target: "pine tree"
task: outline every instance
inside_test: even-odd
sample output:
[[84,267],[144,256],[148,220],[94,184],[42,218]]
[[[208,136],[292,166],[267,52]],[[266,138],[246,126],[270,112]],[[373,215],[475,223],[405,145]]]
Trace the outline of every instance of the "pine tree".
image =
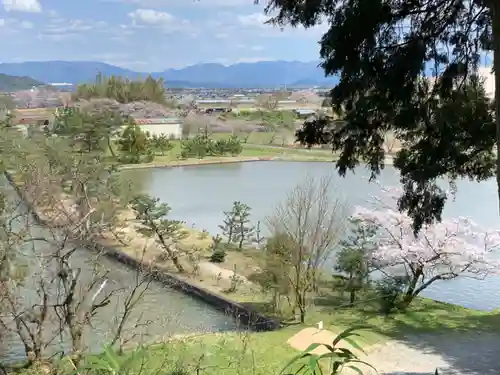
[[235,214],[236,232],[233,237],[233,241],[238,243],[238,248],[242,249],[244,241],[251,237],[254,232],[254,226],[250,225],[250,219],[251,209],[249,206],[238,201],[235,201],[233,208],[233,213]]
[[150,197],[146,195],[141,195],[134,198],[132,202],[132,207],[136,214],[136,219],[140,221],[141,225],[137,230],[138,232],[146,237],[155,238],[158,243],[163,249],[168,257],[172,261],[179,272],[184,272],[184,268],[180,262],[176,245],[188,235],[183,229],[183,221],[165,219],[171,209],[167,204],[159,203],[159,199]]
[[224,217],[223,224],[219,225],[219,227],[222,231],[222,234],[227,238],[227,242],[228,244],[232,242],[236,231],[236,213],[234,210],[234,208],[237,202],[233,202],[233,209],[230,211],[225,211],[224,213]]

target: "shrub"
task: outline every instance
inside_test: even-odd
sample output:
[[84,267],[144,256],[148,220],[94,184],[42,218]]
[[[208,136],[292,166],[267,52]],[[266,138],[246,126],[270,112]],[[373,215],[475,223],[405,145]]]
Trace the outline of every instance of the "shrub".
[[226,140],[223,139],[215,141],[210,138],[206,135],[198,135],[190,140],[183,141],[182,146],[181,157],[185,158],[192,157],[197,157],[201,159],[207,156],[219,156],[230,155],[234,156],[239,155],[242,151],[241,141],[235,135]]
[[380,308],[381,312],[385,314],[389,314],[398,308],[403,293],[408,282],[408,278],[403,276],[397,276],[393,277],[385,277],[381,280],[376,283],[376,287],[375,289],[379,299]]
[[210,262],[217,263],[223,263],[225,260],[226,253],[225,249],[221,248],[216,248],[212,253],[210,258]]

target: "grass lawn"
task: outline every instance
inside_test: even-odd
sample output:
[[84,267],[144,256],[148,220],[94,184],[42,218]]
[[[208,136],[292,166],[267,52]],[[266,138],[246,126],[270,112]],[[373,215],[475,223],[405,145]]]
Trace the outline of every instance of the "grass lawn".
[[[235,157],[231,156],[227,156],[207,157],[203,159],[194,158],[180,159],[181,149],[181,141],[171,141],[174,147],[169,151],[164,154],[157,153],[153,162],[139,164],[144,167],[149,164],[154,165],[177,165],[201,164],[209,162],[219,162],[244,160],[254,158],[275,158],[280,160],[299,161],[323,161],[330,162],[335,160],[335,157],[330,150],[312,149],[299,149],[261,144],[247,143],[242,143],[243,149],[241,154]],[[219,135],[219,139],[230,135],[224,134]],[[254,133],[267,135],[269,133]]]
[[[209,334],[181,337],[171,341],[147,346],[147,357],[145,363],[145,375],[160,369],[163,374],[192,374],[197,373],[211,375],[244,375],[248,374],[261,375],[278,375],[285,365],[298,353],[288,345],[287,340],[305,326],[293,325],[277,331],[261,333],[248,333],[250,332]],[[383,333],[364,332],[361,338],[356,339],[357,343],[367,351],[374,343],[382,343],[389,338],[397,338],[404,334],[432,331],[478,329],[500,331],[500,314],[482,313],[435,302],[421,298],[409,313],[397,315],[391,318],[376,317],[356,309],[339,310],[332,306],[313,309],[308,319],[311,323],[323,319],[326,328],[338,334],[344,326],[356,323],[375,324]],[[187,372],[174,372],[183,369]],[[228,295],[229,299],[237,296]]]
[[[486,312],[469,309],[424,298],[417,298],[405,313],[394,314],[387,317],[379,313],[379,306],[376,296],[370,292],[360,293],[354,307],[348,307],[348,296],[340,292],[329,275],[325,275],[317,294],[312,295],[305,326],[314,326],[322,320],[326,329],[339,332],[353,325],[362,324],[369,324],[377,328],[374,332],[367,331],[362,334],[362,343],[366,346],[383,342],[391,338],[399,338],[410,333],[465,330],[494,331],[500,332],[500,311]],[[271,311],[271,296],[262,292],[259,286],[251,282],[239,284],[235,292],[228,293],[230,280],[221,280],[212,273],[190,274],[191,266],[186,262],[187,273],[178,276],[211,291],[224,296],[268,315],[275,315],[284,320],[289,320],[293,317],[285,299],[281,302],[281,313],[275,314]],[[225,261],[216,265],[227,270],[234,270],[238,274],[252,281],[252,274],[259,269],[261,252],[257,249],[249,247],[239,251],[232,246],[227,249]],[[179,246],[185,249],[199,248],[200,261],[208,261],[210,256],[211,235],[200,232],[203,228],[188,228],[188,235]],[[269,335],[281,335],[283,342],[304,326],[295,325]],[[175,272],[169,262],[158,264],[169,272]],[[268,333],[264,334],[255,334],[257,338]],[[158,249],[150,251],[161,251]]]
[[[279,136],[279,133],[271,132],[253,132],[247,135],[249,136],[239,134],[238,136],[243,143],[246,137],[246,143],[250,144],[265,145],[272,145],[274,141],[278,140]],[[227,139],[233,135],[233,133],[213,133],[210,137],[215,140],[222,139]]]
[[[276,332],[251,334],[252,340],[256,340],[256,346],[260,348],[266,345],[268,340],[276,340],[283,344],[294,334],[306,326],[314,326],[322,320],[325,328],[337,333],[353,325],[368,324],[376,328],[372,331],[362,331],[359,343],[367,350],[372,344],[382,343],[391,338],[397,339],[409,334],[427,333],[435,331],[443,332],[450,331],[495,331],[500,333],[500,311],[486,312],[465,308],[424,298],[417,298],[406,313],[393,314],[387,317],[379,313],[379,306],[374,295],[369,293],[360,294],[354,307],[348,307],[348,296],[341,293],[333,285],[332,280],[325,276],[325,280],[320,286],[318,294],[312,297],[306,319],[305,325],[295,324]],[[227,292],[229,281],[221,281],[212,275],[199,274],[181,276],[191,282],[270,316],[275,315],[271,311],[271,295],[263,293],[257,285],[250,283],[243,283],[232,293]],[[216,265],[228,270],[236,270],[236,273],[250,279],[252,274],[258,269],[260,253],[258,249],[248,248],[241,251],[230,248],[224,262]],[[204,236],[190,228],[190,235],[183,244],[185,248],[195,247],[202,249],[207,249],[211,243],[210,236]],[[287,322],[292,318],[285,299],[281,302],[282,312],[277,316]],[[207,261],[210,254],[208,250],[201,254],[201,260]]]
[[310,161],[308,160],[317,161],[334,161],[335,157],[330,150],[308,149],[297,149],[285,147],[268,146],[252,144],[243,144],[243,149],[242,156],[248,156],[271,157],[282,158],[285,160]]
[[[277,375],[288,361],[297,353],[286,345],[281,332],[259,333],[243,333],[208,334],[181,338],[163,343],[150,345],[144,350],[136,349],[126,353],[121,363],[125,363],[128,358],[134,358],[119,370],[112,373],[116,373],[141,374],[147,375],[152,374],[178,375],[191,374],[218,375]],[[63,360],[61,364],[63,368],[67,368],[68,363]],[[112,369],[113,361],[107,361]],[[100,374],[110,373],[101,370]]]

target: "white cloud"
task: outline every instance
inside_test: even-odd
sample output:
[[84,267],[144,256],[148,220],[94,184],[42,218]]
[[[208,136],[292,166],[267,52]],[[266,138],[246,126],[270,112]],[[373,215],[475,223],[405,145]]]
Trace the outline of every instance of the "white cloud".
[[188,33],[192,35],[197,34],[198,28],[197,26],[192,24],[187,19],[179,19],[175,17],[170,13],[158,11],[150,9],[137,9],[127,15],[133,20],[129,27],[133,29],[144,29],[149,27],[153,27],[164,33],[169,34],[175,32],[181,32],[184,34]]
[[[250,6],[254,6],[253,0],[103,0],[101,1],[114,2],[123,2],[142,5],[140,6],[155,7],[205,7],[203,8],[212,7],[225,7],[229,8]],[[262,5],[266,2],[262,0]]]
[[271,17],[273,15],[266,15],[261,12],[256,12],[249,14],[241,14],[236,17],[228,17],[225,22],[230,23],[236,21],[240,28],[240,32],[251,32],[254,37],[284,37],[291,36],[310,37],[318,39],[328,30],[329,26],[327,19],[321,20],[319,24],[307,29],[301,26],[294,27],[288,26],[282,28],[266,23]]
[[21,28],[26,29],[33,29],[34,26],[33,23],[32,23],[28,21],[22,21],[20,24]]
[[170,14],[165,12],[156,11],[151,9],[137,9],[127,15],[135,22],[156,25],[166,25],[170,24],[174,21],[174,17]]
[[251,14],[244,15],[240,15],[238,16],[238,20],[243,26],[252,27],[272,27],[270,26],[265,24],[265,23],[268,19],[269,18],[262,13],[253,13]]
[[28,21],[22,21],[15,18],[8,18],[4,19],[0,19],[0,26],[2,29],[2,33],[9,33],[9,34],[22,32],[24,30],[33,29],[34,27],[33,23],[32,23]]
[[116,27],[111,25],[104,21],[99,21],[88,19],[68,19],[56,16],[48,19],[46,23],[42,26],[40,28],[37,38],[41,40],[58,41],[70,40],[72,39],[79,38],[85,40],[89,38],[89,33],[95,34],[98,33],[107,37],[112,38],[119,34],[123,34],[123,31]]
[[2,0],[3,5],[5,10],[9,12],[12,11],[25,12],[38,13],[42,11],[41,3],[37,0]]

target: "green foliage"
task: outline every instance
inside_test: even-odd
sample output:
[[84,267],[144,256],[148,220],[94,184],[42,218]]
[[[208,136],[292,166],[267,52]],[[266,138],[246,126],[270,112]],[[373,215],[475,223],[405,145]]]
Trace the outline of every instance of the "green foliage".
[[381,280],[377,282],[376,287],[376,292],[379,299],[380,307],[380,311],[385,314],[390,314],[399,307],[402,301],[402,296],[409,282],[408,277],[399,276],[401,277],[385,277]]
[[81,152],[91,152],[95,151],[104,152],[106,146],[105,141],[110,138],[115,129],[121,125],[121,118],[117,118],[110,113],[102,114],[93,114],[85,112],[72,108],[66,108],[56,113],[53,132],[58,135],[68,137],[72,140],[73,145]]
[[291,258],[292,254],[290,250],[296,244],[291,237],[286,234],[279,233],[267,239],[265,247],[263,249],[263,261],[261,265],[260,270],[250,275],[249,280],[259,285],[264,293],[271,292],[273,297],[271,307],[273,312],[278,312],[280,308],[280,304],[281,296],[288,296],[290,289],[289,276],[288,272],[291,266]]
[[214,250],[210,257],[210,262],[217,263],[222,263],[225,261],[226,253],[225,249],[223,248],[218,248]]
[[[366,162],[374,177],[379,174],[385,162],[384,137],[389,131],[402,141],[402,149],[395,154],[394,165],[399,171],[404,191],[398,207],[413,218],[415,233],[424,225],[439,220],[447,197],[436,181],[444,176],[453,179],[463,177],[481,181],[494,175],[497,156],[493,149],[499,140],[494,121],[500,122],[500,106],[493,107],[478,76],[478,69],[485,53],[493,51],[500,40],[500,20],[496,2],[470,2],[463,0],[432,0],[428,2],[382,1],[347,2],[321,0],[305,4],[301,1],[270,0],[267,10],[273,13],[275,22],[281,25],[288,24],[312,27],[326,16],[329,20],[329,29],[320,41],[322,64],[326,75],[338,75],[340,80],[331,92],[332,108],[345,122],[344,126],[336,128],[327,120],[306,122],[297,135],[300,142],[307,144],[331,144],[334,151],[340,153],[336,168],[342,176],[362,162]],[[424,79],[431,69],[434,80]],[[499,64],[500,55],[492,59]]]
[[149,351],[144,346],[139,346],[125,356],[118,353],[110,346],[105,346],[103,353],[95,355],[90,355],[85,358],[85,362],[71,373],[71,375],[78,375],[83,373],[87,373],[103,375],[119,375],[131,373],[140,372],[141,365],[147,362],[149,355]]
[[181,264],[177,248],[179,243],[189,235],[183,230],[184,221],[166,219],[166,217],[172,209],[165,203],[159,203],[159,198],[153,198],[147,195],[137,195],[131,202],[131,206],[136,215],[136,219],[142,224],[137,228],[137,232],[146,237],[155,238],[157,242],[162,248],[165,254],[165,259],[171,259],[179,272],[184,272],[184,268]]
[[159,152],[163,155],[168,152],[174,148],[173,144],[165,134],[158,135],[154,133],[152,137],[148,137],[148,143],[149,141],[151,147],[154,151]]
[[[364,353],[363,349],[352,338],[361,336],[355,331],[371,328],[368,326],[354,326],[343,331],[333,340],[331,344],[322,344],[314,343],[301,353],[293,358],[284,368],[280,374],[295,375],[307,374],[316,375],[324,375],[323,367],[328,369],[328,375],[337,375],[342,373],[344,369],[350,369],[361,375],[363,374],[362,370],[358,367],[360,364],[371,368],[376,371],[371,365],[363,361],[349,349],[343,347],[339,347],[339,342],[344,341],[357,350]],[[314,354],[313,352],[319,348],[326,348],[325,354]],[[292,367],[296,369],[291,372],[287,371]]]
[[149,75],[145,80],[132,80],[125,78],[114,76],[106,77],[99,73],[96,77],[94,84],[82,84],[78,86],[74,95],[74,99],[84,99],[88,100],[94,98],[110,98],[122,103],[126,103],[143,100],[162,104],[166,104],[164,83],[162,78],[156,80]]
[[238,249],[242,249],[244,242],[250,239],[254,232],[254,226],[250,225],[251,208],[247,205],[238,201],[234,201],[232,211],[228,213],[224,213],[226,217],[224,221],[224,225],[220,227],[228,238],[228,242],[238,243]]
[[358,220],[350,219],[352,231],[348,238],[341,242],[341,248],[336,254],[336,263],[334,269],[344,275],[341,287],[345,290],[350,293],[350,304],[354,304],[357,292],[368,286],[370,270],[369,265],[369,256],[371,251],[375,248],[376,244],[375,240],[376,228],[366,224]]
[[212,253],[210,259],[211,262],[216,263],[221,263],[225,261],[226,253],[226,249],[222,246],[221,241],[222,243],[222,237],[219,235],[215,235],[217,236],[212,236],[212,243],[211,247]]
[[260,228],[261,226],[260,227],[261,222],[259,221],[257,221],[254,232],[254,238],[253,236],[252,241],[256,246],[258,248],[260,248],[264,242],[265,242],[266,238],[262,236],[262,232]]
[[237,212],[235,212],[234,207],[234,203],[233,205],[233,209],[230,211],[224,211],[224,217],[222,225],[217,226],[222,230],[222,234],[227,238],[227,242],[228,244],[232,242],[236,232],[236,226]]
[[121,161],[125,163],[134,164],[145,162],[150,162],[154,160],[154,153],[150,146],[151,145],[146,133],[143,132],[140,126],[133,123],[130,123],[121,134],[118,141],[119,149],[122,153],[121,157]]
[[103,109],[96,111],[89,111],[70,107],[58,108],[55,112],[55,117],[54,126],[52,132],[60,136],[69,137],[72,141],[73,146],[77,148],[80,152],[98,152],[103,153],[106,147],[110,152],[114,157],[114,151],[111,145],[111,138],[120,131],[125,121],[119,112]]
[[181,157],[184,158],[195,157],[202,159],[207,156],[223,156],[227,155],[236,156],[242,152],[243,148],[238,137],[232,136],[228,139],[213,140],[206,135],[197,135],[196,137],[182,142],[182,146]]

